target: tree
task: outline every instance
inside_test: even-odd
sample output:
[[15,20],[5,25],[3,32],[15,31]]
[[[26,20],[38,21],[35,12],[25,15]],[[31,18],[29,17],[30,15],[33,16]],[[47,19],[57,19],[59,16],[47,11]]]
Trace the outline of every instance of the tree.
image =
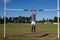
[[22,17],[22,23],[25,23],[25,17]]
[[60,16],[59,18],[59,23],[60,21]]
[[49,22],[53,23],[53,20],[51,19],[49,19]]
[[22,17],[20,15],[18,18],[19,23],[23,22],[22,21]]
[[57,17],[55,15],[54,20],[54,22],[57,22]]
[[44,24],[45,20],[43,17],[43,22]]
[[3,23],[3,20],[1,16],[0,19],[0,23]]
[[31,19],[31,17],[26,17],[27,23],[30,23]]
[[13,17],[13,22],[16,23],[18,22],[18,17]]
[[9,23],[12,23],[13,21],[12,17],[9,17]]
[[2,17],[0,17],[0,20],[2,20]]
[[[6,17],[6,23],[10,22],[8,21],[8,17]],[[4,18],[5,18],[5,17],[4,16]]]

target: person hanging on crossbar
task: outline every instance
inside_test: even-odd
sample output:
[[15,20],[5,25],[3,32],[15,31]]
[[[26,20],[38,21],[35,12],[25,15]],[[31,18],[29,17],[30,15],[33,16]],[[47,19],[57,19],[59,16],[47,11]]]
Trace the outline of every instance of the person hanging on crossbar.
[[35,14],[36,10],[30,10],[31,18],[31,25],[32,27],[31,32],[36,32],[36,12]]

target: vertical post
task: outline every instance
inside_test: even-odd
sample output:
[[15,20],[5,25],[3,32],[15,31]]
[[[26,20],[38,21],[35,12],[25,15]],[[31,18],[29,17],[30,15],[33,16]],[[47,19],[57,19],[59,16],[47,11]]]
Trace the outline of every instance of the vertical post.
[[5,31],[6,24],[6,11],[4,9],[4,39],[5,37],[6,32],[5,34],[6,30]]
[[6,28],[5,30],[6,26],[6,0],[4,0],[4,39],[6,36]]
[[59,37],[59,0],[57,0],[57,11],[58,9],[57,14],[58,20],[57,18],[58,24],[58,39]]

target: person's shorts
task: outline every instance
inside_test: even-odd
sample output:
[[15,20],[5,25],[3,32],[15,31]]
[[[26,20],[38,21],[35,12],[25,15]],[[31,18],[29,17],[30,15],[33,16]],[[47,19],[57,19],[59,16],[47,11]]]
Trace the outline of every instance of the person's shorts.
[[31,25],[36,25],[35,21],[33,21],[32,20]]

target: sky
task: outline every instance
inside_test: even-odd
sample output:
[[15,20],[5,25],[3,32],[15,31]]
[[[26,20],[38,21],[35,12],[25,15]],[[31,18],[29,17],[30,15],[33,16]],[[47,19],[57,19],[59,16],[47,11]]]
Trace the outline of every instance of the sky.
[[[7,9],[57,9],[57,0],[7,0],[6,7]],[[40,12],[38,11],[36,12],[36,20],[42,20],[43,18],[44,17],[46,20],[48,17],[49,19],[53,19],[54,18],[54,16],[57,16],[57,11],[40,11]],[[10,11],[6,11],[6,15],[7,17],[18,17],[18,16],[25,16],[25,17],[29,17],[30,16],[30,12],[29,11],[12,11],[10,10]],[[0,15],[2,17],[4,16],[4,0],[0,0]],[[60,6],[59,7],[60,8]],[[60,16],[60,14],[59,15]],[[59,1],[60,2],[60,1]],[[59,4],[60,4],[60,3]]]

